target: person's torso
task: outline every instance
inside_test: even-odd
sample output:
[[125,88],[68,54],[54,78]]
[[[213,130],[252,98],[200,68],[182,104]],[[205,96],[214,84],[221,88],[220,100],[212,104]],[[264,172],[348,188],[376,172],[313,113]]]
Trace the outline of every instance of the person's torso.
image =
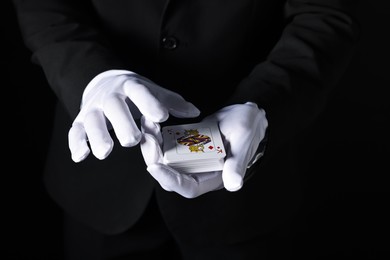
[[129,1],[92,0],[99,18],[105,31],[110,37],[119,55],[128,63],[129,69],[148,77],[164,87],[176,91],[192,102],[196,104],[204,111],[211,111],[225,100],[240,81],[246,76],[256,64],[264,60],[280,35],[283,21],[283,5],[285,1],[275,0],[250,0],[230,1],[222,0],[202,1],[198,0],[186,1],[153,0]]

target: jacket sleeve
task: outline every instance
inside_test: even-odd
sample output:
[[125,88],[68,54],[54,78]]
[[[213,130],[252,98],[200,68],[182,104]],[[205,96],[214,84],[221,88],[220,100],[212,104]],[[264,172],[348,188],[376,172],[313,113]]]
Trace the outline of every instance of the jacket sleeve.
[[354,52],[354,48],[359,39],[360,31],[360,26],[354,15],[358,2],[354,0],[290,0],[285,3],[285,27],[277,43],[269,54],[265,61],[255,66],[249,76],[242,81],[228,103],[242,103],[248,101],[255,102],[266,111],[269,122],[267,148],[274,150],[282,143],[312,124],[325,108],[327,100],[332,91],[337,85],[347,67]]
[[31,0],[27,1],[21,0],[12,0],[18,17],[19,25],[25,44],[32,53],[32,62],[42,67],[49,84],[58,98],[63,104],[74,119],[79,111],[82,94],[85,87],[92,78],[104,70],[115,68],[123,68],[123,64],[117,57],[110,46],[109,42],[102,35],[92,7],[89,1],[81,0]]

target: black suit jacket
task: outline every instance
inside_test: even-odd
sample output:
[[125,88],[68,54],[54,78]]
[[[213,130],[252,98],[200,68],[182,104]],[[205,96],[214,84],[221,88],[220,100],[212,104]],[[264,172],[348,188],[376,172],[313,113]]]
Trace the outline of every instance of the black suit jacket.
[[[41,66],[58,100],[56,115],[45,175],[45,180],[49,193],[72,216],[106,234],[119,233],[134,225],[155,190],[166,223],[183,239],[192,239],[186,234],[208,234],[204,241],[230,241],[263,232],[292,213],[296,205],[299,188],[290,163],[295,151],[291,148],[300,132],[312,124],[324,108],[328,97],[347,65],[360,31],[353,15],[357,0],[246,0],[234,1],[218,0],[206,1],[144,0],[140,1],[80,0],[14,0],[25,43],[32,52],[32,60]],[[251,177],[240,191],[231,193],[224,190],[209,193],[190,200],[161,189],[146,171],[139,147],[123,148],[116,141],[113,153],[101,162],[91,155],[85,161],[76,164],[71,159],[67,143],[67,132],[79,110],[83,89],[95,75],[109,69],[128,69],[147,77],[164,87],[177,92],[200,108],[202,114],[197,120],[229,104],[253,101],[266,110],[270,126],[266,153],[262,160],[249,170]],[[176,121],[171,117],[166,124]]]

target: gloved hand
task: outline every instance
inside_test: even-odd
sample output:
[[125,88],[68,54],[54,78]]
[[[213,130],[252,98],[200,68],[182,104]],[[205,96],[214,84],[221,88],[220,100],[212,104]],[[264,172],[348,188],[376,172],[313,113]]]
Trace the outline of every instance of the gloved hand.
[[113,141],[108,131],[113,129],[121,145],[125,147],[131,147],[137,145],[141,139],[142,135],[134,120],[142,115],[149,120],[153,122],[164,122],[171,115],[180,118],[187,118],[199,116],[200,112],[194,105],[186,101],[183,97],[176,93],[161,87],[144,77],[130,71],[122,70],[110,70],[97,75],[88,85],[83,94],[81,109],[74,121],[68,135],[69,147],[71,152],[72,160],[78,162],[83,160],[90,154],[89,142],[93,155],[99,159],[104,159],[109,155],[113,148]]
[[148,172],[158,181],[162,188],[168,191],[173,191],[187,198],[194,198],[208,192],[224,188],[230,191],[238,191],[243,185],[243,180],[248,166],[256,155],[257,148],[264,137],[268,124],[264,109],[259,109],[256,104],[250,102],[243,104],[238,104],[225,107],[201,121],[217,121],[219,126],[227,155],[226,156],[224,166],[222,171],[218,171],[188,174],[183,174],[163,163],[162,141],[163,142],[159,124],[150,120],[145,117],[141,118],[141,130],[143,133],[143,137],[140,143],[141,150],[146,163]]

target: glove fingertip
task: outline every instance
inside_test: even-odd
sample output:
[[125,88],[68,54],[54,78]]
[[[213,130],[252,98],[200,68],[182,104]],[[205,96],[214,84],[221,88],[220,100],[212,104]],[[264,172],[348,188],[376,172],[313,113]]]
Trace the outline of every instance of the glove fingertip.
[[95,157],[99,159],[100,160],[104,160],[111,152],[113,148],[113,144],[114,145],[112,140],[105,140],[106,142],[99,143],[99,145],[93,144],[91,142],[92,147],[92,151]]
[[159,123],[164,122],[169,118],[169,113],[166,112],[162,110],[157,113],[149,114],[151,115],[146,116],[148,120],[152,121],[153,122]]
[[90,154],[90,150],[88,148],[86,149],[79,149],[76,151],[71,153],[71,157],[74,162],[77,163],[81,162],[82,161]]
[[241,189],[243,185],[243,184],[242,180],[238,185],[236,184],[225,185],[226,190],[233,192],[237,191]]
[[123,137],[120,138],[118,137],[119,140],[121,145],[124,147],[132,147],[136,145],[141,141],[142,137],[142,133],[141,132],[131,135],[127,135]]
[[197,107],[190,102],[184,101],[183,102],[179,102],[173,106],[169,108],[169,113],[174,116],[178,118],[193,118],[199,116],[201,112],[200,111]]
[[225,174],[223,172],[223,181],[225,189],[232,192],[237,191],[241,189],[243,185],[243,178],[237,173],[233,173]]
[[200,115],[200,111],[196,106],[191,103],[188,103],[188,114],[195,115],[193,116],[198,116]]

